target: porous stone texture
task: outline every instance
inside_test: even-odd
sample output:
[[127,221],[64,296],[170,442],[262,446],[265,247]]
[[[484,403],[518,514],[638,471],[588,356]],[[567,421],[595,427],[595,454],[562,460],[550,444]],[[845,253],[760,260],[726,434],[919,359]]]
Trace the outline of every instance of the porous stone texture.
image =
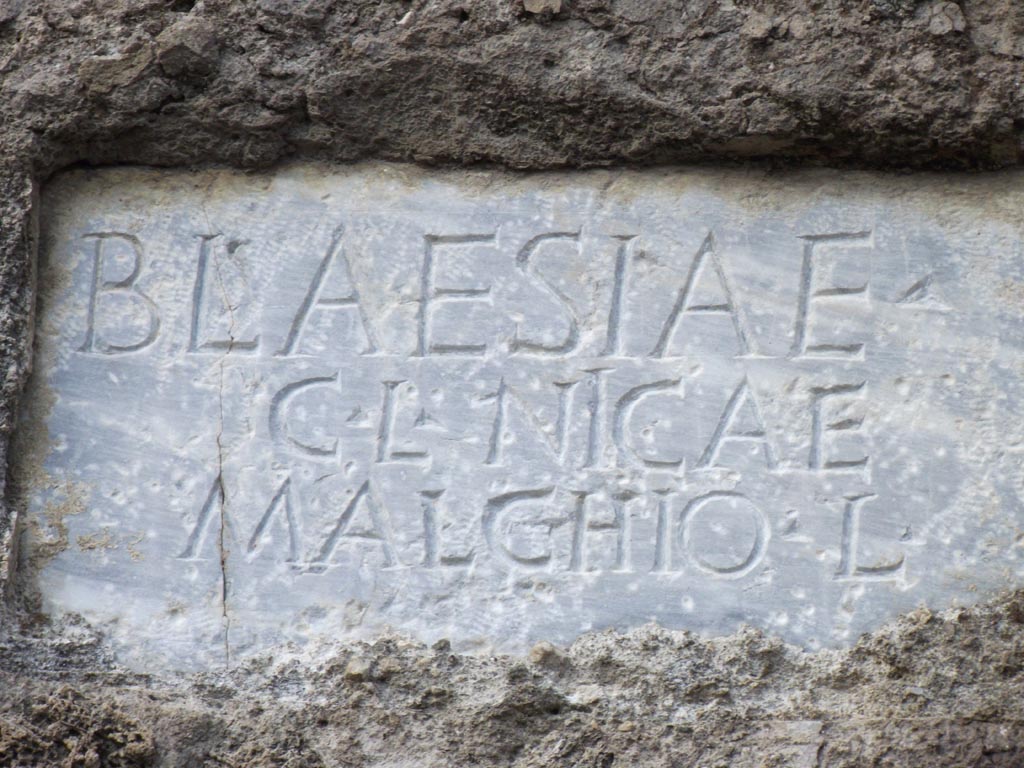
[[[521,169],[638,163],[759,161],[853,166],[974,168],[1013,165],[1020,159],[1023,7],[1012,0],[731,3],[568,2],[556,3],[474,2],[85,2],[2,0],[0,12],[0,430],[8,437],[30,360],[35,193],[55,170],[73,163],[266,166],[282,159],[352,160],[373,158],[456,164],[495,163]],[[585,637],[563,655],[542,650],[530,658],[466,656],[389,639],[186,678],[149,676],[118,670],[91,629],[68,620],[50,626],[40,618],[26,580],[9,586],[1,661],[0,762],[16,765],[356,765],[453,764],[952,765],[1019,765],[1021,758],[1022,608],[1019,595],[949,614],[913,613],[844,651],[804,654],[750,631],[711,642],[660,630]],[[7,499],[19,493],[19,477],[8,476]],[[0,535],[9,536],[12,520],[4,514]]]
[[918,610],[848,651],[805,654],[751,629],[713,642],[685,633],[643,627],[626,635],[592,633],[562,652],[543,645],[525,658],[453,653],[444,642],[427,648],[393,636],[307,654],[253,660],[225,674],[173,678],[120,673],[96,651],[101,641],[85,628],[68,625],[59,639],[27,635],[2,644],[0,758],[4,765],[233,766],[539,766],[680,765],[723,766],[1020,766],[1024,728],[1019,679],[1024,667],[1024,602],[1019,595],[975,609],[938,614]]

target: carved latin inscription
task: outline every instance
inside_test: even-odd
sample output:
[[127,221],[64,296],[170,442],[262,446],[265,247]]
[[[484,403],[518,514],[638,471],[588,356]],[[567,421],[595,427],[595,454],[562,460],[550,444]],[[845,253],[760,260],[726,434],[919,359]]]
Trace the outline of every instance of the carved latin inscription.
[[[514,179],[419,175],[384,166],[337,173],[295,169],[264,180],[212,175],[200,192],[184,177],[129,172],[72,174],[53,186],[44,242],[39,368],[25,419],[44,420],[52,440],[44,471],[63,480],[38,488],[28,511],[45,537],[47,506],[64,502],[72,482],[87,512],[69,522],[74,537],[108,531],[115,542],[138,536],[140,567],[118,547],[100,552],[71,546],[41,576],[51,607],[115,618],[176,665],[278,642],[396,627],[417,636],[518,649],[542,637],[567,642],[584,630],[657,621],[676,627],[722,632],[748,621],[811,647],[842,642],[900,610],[981,584],[1014,583],[1019,554],[1011,545],[1020,522],[985,512],[991,478],[999,441],[1011,441],[1010,414],[976,409],[1008,401],[1018,382],[1001,373],[989,343],[1014,324],[963,265],[971,251],[1020,254],[1016,233],[982,229],[969,236],[903,203],[881,180],[843,197],[839,180],[802,199],[779,182],[626,174]],[[90,596],[126,589],[135,609],[97,608]],[[791,201],[776,209],[743,202],[754,193]],[[1000,262],[1008,275],[1024,267],[1016,254]]]

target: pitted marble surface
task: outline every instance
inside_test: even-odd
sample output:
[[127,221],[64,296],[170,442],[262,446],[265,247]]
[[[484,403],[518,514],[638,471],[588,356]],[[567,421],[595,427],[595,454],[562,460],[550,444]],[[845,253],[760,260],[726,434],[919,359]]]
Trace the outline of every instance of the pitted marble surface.
[[676,171],[514,175],[491,172],[431,172],[377,163],[346,168],[293,167],[268,175],[111,170],[64,173],[44,191],[36,358],[12,468],[32,486],[20,537],[48,613],[77,613],[102,626],[124,662],[142,667],[201,668],[285,643],[372,635],[389,627],[428,642],[449,637],[458,647],[521,651],[540,639],[566,644],[585,631],[650,623],[716,634],[750,623],[806,648],[849,645],[860,633],[922,603],[939,608],[1024,584],[1022,365],[1020,192],[971,180],[815,172],[768,177],[755,172]]

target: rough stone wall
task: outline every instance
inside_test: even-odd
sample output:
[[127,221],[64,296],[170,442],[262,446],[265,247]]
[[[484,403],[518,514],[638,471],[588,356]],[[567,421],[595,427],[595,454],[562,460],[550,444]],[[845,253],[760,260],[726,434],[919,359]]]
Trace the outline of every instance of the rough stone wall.
[[[0,0],[0,452],[14,426],[16,398],[30,364],[35,190],[57,169],[76,163],[265,167],[288,157],[341,161],[376,158],[439,164],[498,164],[519,169],[687,162],[750,162],[858,167],[974,169],[1018,164],[1021,144],[1024,6],[1015,0],[830,0],[774,3],[742,0],[529,0],[530,13],[519,0],[206,0]],[[1024,594],[939,616],[919,611],[843,652],[799,653],[753,631],[714,641],[651,629],[586,637],[566,652],[539,646],[528,659],[464,656],[388,638],[179,680],[127,674],[104,658],[99,640],[89,627],[42,625],[31,610],[30,574],[19,574],[8,597],[0,666],[0,765],[594,765],[793,765],[1019,765],[1024,762]],[[11,515],[0,515],[0,543],[10,534]]]

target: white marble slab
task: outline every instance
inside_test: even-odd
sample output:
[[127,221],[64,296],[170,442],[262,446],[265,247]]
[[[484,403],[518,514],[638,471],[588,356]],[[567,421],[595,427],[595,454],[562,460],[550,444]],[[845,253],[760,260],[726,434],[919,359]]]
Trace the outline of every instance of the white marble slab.
[[44,609],[54,615],[77,613],[103,627],[123,661],[143,668],[203,668],[289,642],[364,637],[391,627],[427,642],[449,637],[458,647],[521,651],[540,639],[566,644],[585,631],[651,622],[718,635],[750,623],[805,647],[838,646],[920,604],[942,608],[1024,583],[1022,277],[1020,176],[898,178],[828,172],[775,176],[743,171],[601,172],[517,176],[370,165],[345,168],[294,167],[269,175],[111,170],[65,173],[44,190],[36,373],[28,394],[13,470],[31,487],[23,529],[24,567],[36,567]]

